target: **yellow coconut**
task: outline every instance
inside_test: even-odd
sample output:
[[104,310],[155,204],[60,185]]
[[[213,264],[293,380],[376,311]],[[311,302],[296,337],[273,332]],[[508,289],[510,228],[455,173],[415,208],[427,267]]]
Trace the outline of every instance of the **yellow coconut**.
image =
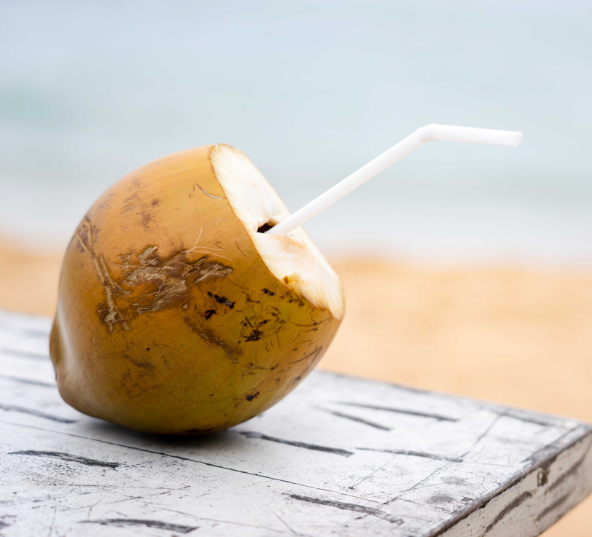
[[185,151],[162,158],[131,173],[104,193],[86,214],[67,248],[60,278],[58,307],[51,334],[50,351],[62,399],[83,413],[138,430],[163,434],[201,434],[224,429],[248,420],[283,398],[313,369],[327,349],[344,315],[344,302],[340,280],[301,228],[282,238],[261,232],[290,215],[280,198],[244,153],[222,144]]

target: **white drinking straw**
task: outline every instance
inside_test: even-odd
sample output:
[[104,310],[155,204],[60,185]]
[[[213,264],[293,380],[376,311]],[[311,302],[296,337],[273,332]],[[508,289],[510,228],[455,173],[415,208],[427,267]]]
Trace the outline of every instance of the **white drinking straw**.
[[267,234],[284,236],[302,225],[316,215],[382,171],[425,143],[436,140],[442,140],[459,142],[487,144],[514,147],[518,146],[523,136],[522,132],[518,132],[432,124],[418,129],[413,133],[340,182],[293,214],[267,231]]

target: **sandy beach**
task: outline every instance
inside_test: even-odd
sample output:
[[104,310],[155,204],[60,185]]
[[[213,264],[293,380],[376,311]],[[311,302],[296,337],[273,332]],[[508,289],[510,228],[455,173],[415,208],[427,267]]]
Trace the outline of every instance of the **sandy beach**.
[[[503,266],[470,266],[438,268],[402,263],[340,259],[332,263],[346,286],[347,314],[340,332],[320,367],[340,372],[458,394],[592,421],[592,272],[563,269],[549,270]],[[19,249],[8,241],[0,241],[0,308],[46,315],[53,315],[57,297],[57,283],[61,258],[60,254],[39,256]],[[545,537],[589,537],[592,533],[592,500],[588,500],[545,533]]]

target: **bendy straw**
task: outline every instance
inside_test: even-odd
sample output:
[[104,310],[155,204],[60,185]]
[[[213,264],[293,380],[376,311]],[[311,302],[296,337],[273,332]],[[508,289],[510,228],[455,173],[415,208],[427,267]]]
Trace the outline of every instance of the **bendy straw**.
[[420,128],[410,135],[343,180],[287,218],[270,229],[266,233],[271,235],[284,236],[299,227],[334,203],[372,178],[382,171],[425,143],[436,140],[496,145],[512,147],[517,147],[522,139],[522,132],[518,132],[432,124]]

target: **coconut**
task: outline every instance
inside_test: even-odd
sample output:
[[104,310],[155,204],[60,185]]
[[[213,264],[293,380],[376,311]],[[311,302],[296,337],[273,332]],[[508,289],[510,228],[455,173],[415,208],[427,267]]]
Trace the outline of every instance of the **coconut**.
[[141,431],[163,434],[202,434],[228,428],[251,418],[275,404],[297,386],[321,359],[333,338],[345,313],[341,281],[301,227],[284,238],[263,233],[291,214],[278,195],[244,153],[232,147],[220,144],[188,150],[159,159],[131,173],[104,193],[83,218],[67,248],[60,277],[58,307],[51,334],[50,353],[62,398],[83,413]]

